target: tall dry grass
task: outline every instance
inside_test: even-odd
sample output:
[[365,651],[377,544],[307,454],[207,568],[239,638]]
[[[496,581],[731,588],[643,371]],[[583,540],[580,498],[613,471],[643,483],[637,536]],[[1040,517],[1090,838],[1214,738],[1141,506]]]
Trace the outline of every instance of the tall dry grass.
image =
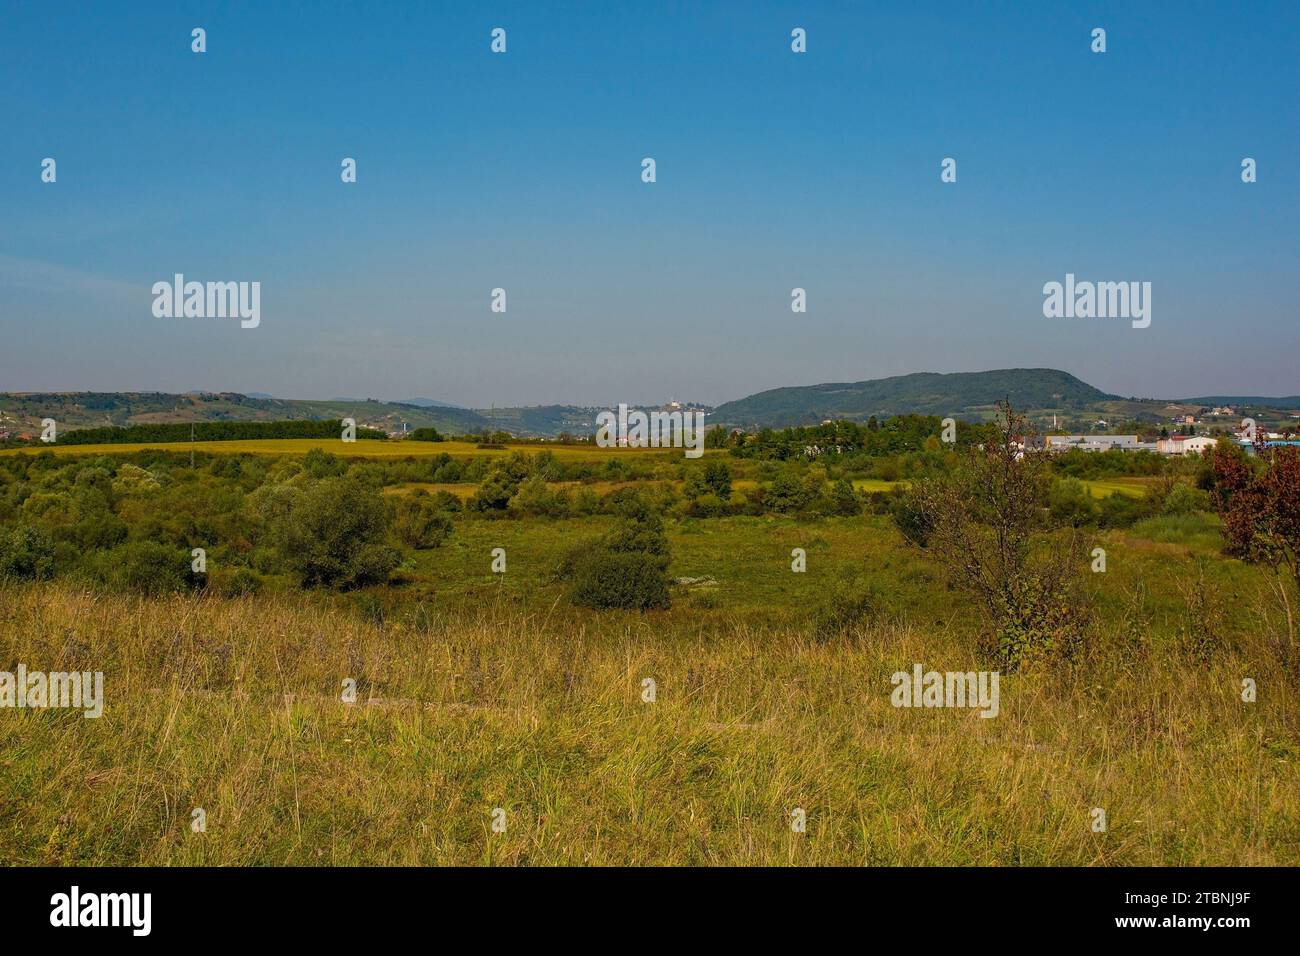
[[[1184,864],[1294,864],[1300,861],[1300,791],[1295,684],[1268,655],[1233,649],[1205,660],[1119,645],[1073,668],[1003,675],[1000,717],[984,720],[973,711],[892,708],[889,675],[919,662],[938,671],[979,669],[963,638],[885,622],[821,643],[797,628],[695,627],[686,608],[659,616],[592,615],[587,622],[488,606],[471,620],[412,609],[381,624],[300,596],[138,598],[102,595],[64,585],[0,585],[0,668],[104,671],[106,711],[97,721],[74,712],[0,710],[0,862],[8,864]],[[1245,675],[1259,682],[1258,702],[1239,699]],[[358,703],[340,701],[343,679],[358,681]],[[807,811],[807,833],[791,832],[791,811]],[[491,832],[491,811],[506,809],[506,833]],[[1107,832],[1092,832],[1093,807],[1106,810]],[[206,812],[206,833],[191,830],[192,809]],[[658,685],[655,703],[640,700],[647,676]]]

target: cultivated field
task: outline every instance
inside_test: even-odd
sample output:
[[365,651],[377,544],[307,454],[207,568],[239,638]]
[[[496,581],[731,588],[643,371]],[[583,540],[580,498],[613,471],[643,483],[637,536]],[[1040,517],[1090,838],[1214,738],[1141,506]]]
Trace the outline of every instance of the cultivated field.
[[[199,453],[218,454],[302,455],[312,449],[319,449],[341,457],[387,459],[413,457],[420,458],[445,454],[455,457],[504,457],[516,451],[534,454],[543,450],[552,451],[558,458],[584,460],[604,460],[611,456],[649,456],[669,454],[661,449],[645,448],[601,448],[590,443],[569,445],[555,443],[533,444],[513,444],[498,448],[484,448],[470,442],[387,441],[360,439],[350,443],[335,439],[257,439],[226,441],[86,444],[82,445],[53,443],[30,449],[0,449],[0,455],[37,454],[47,450],[59,455],[120,455],[152,450],[186,453],[191,449]],[[680,458],[682,450],[675,450],[675,455]]]

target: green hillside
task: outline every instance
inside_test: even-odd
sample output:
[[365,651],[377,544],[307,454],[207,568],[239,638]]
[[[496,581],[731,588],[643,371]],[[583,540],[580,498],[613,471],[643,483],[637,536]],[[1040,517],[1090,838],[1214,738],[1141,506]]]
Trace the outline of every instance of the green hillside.
[[514,407],[476,410],[478,414],[488,420],[493,430],[501,429],[518,436],[553,436],[566,432],[573,435],[588,435],[596,430],[596,416],[602,409],[562,405]]
[[[1233,405],[1273,428],[1293,425],[1290,410],[1300,408],[1300,399],[1217,396],[1172,401],[1110,395],[1059,369],[1034,368],[962,373],[916,373],[868,381],[776,388],[721,405],[707,414],[708,424],[744,428],[779,428],[820,423],[828,419],[865,420],[907,414],[951,416],[973,421],[994,418],[998,401],[1009,400],[1038,426],[1090,431],[1137,422],[1158,427],[1204,413],[1214,406]],[[329,421],[352,417],[359,426],[390,432],[432,427],[447,436],[503,431],[526,438],[592,434],[599,407],[555,405],[469,409],[418,399],[419,404],[348,398],[324,400],[279,399],[234,393],[88,392],[0,393],[0,433],[38,433],[43,418],[54,418],[61,431],[112,426],[207,422]],[[1214,418],[1214,425],[1231,424],[1226,418]]]
[[1261,407],[1280,409],[1300,409],[1300,396],[1273,397],[1261,396],[1207,396],[1185,399],[1181,401],[1200,405],[1221,406],[1238,406]]
[[238,393],[72,392],[64,393],[0,393],[0,429],[38,431],[42,418],[54,418],[61,430],[110,426],[145,425],[185,422],[226,422],[355,419],[357,424],[389,431],[399,429],[404,421],[411,427],[435,427],[441,432],[455,434],[481,431],[490,425],[487,419],[470,410],[447,407],[423,407],[367,400],[335,400],[327,401],[254,398]]
[[198,422],[255,422],[353,419],[360,425],[388,431],[432,427],[445,435],[471,434],[501,429],[521,437],[553,436],[561,433],[588,434],[594,430],[598,409],[559,405],[471,410],[421,399],[419,404],[348,398],[313,400],[254,397],[239,393],[85,392],[47,392],[43,393],[0,393],[0,430],[38,432],[43,418],[54,418],[61,431],[112,426],[147,425]]
[[784,427],[833,419],[863,420],[901,414],[958,415],[981,418],[999,401],[1009,399],[1017,408],[1079,412],[1093,405],[1117,399],[1063,371],[1039,368],[1035,369],[1008,369],[969,373],[920,373],[852,383],[837,383],[773,389],[718,406],[710,417],[712,423],[741,427],[755,426]]

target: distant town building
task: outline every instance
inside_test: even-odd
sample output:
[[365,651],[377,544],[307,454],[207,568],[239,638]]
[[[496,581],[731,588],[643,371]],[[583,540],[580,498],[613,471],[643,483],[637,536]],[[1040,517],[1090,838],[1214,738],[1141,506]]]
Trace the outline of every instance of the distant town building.
[[1065,451],[1073,449],[1088,451],[1105,451],[1114,449],[1131,451],[1141,450],[1142,446],[1137,435],[1048,435],[1046,439],[1046,447],[1053,451]]
[[1205,436],[1186,436],[1177,435],[1160,439],[1156,443],[1158,453],[1169,455],[1202,454],[1216,445],[1216,439]]

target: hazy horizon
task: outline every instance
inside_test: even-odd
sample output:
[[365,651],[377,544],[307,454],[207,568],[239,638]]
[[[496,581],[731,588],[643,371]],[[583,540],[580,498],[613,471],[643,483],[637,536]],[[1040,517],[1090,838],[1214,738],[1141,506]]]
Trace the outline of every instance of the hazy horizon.
[[[358,401],[373,400],[390,403],[403,403],[432,401],[444,407],[485,410],[494,404],[463,404],[442,397],[429,395],[403,395],[399,396],[351,394],[342,393],[325,395],[275,394],[265,389],[189,388],[174,390],[147,388],[77,389],[4,389],[9,393],[55,393],[100,392],[184,394],[203,393],[236,393],[251,397],[267,397],[278,400],[301,401]],[[1117,392],[1103,387],[1066,369],[1059,369],[1109,394],[1125,399],[1162,400],[1170,401],[1212,396],[1287,398],[1300,394],[1300,388],[1267,394],[1257,391],[1216,389],[1165,395],[1147,395],[1134,392]],[[670,401],[708,405],[714,407],[774,388],[837,384],[845,379],[834,382],[804,382],[766,388],[728,397],[716,402],[705,402],[689,396],[644,396],[640,402],[630,400],[629,405],[656,405]],[[569,406],[595,408],[612,407],[617,402],[603,401],[549,401],[545,402],[526,402],[508,405],[496,402],[496,407],[522,407]],[[974,373],[1011,370],[1005,369],[964,369],[934,374]],[[931,369],[901,375],[933,373]]]

